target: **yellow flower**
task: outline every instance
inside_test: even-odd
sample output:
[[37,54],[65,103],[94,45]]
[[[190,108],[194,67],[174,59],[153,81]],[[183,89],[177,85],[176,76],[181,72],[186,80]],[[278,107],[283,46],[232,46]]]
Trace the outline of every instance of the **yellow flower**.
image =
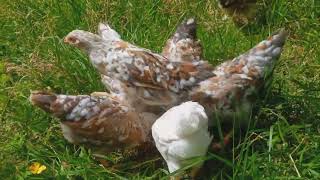
[[45,169],[46,171],[46,166],[41,164],[38,162],[33,162],[29,167],[29,172],[30,170],[32,174],[41,174]]

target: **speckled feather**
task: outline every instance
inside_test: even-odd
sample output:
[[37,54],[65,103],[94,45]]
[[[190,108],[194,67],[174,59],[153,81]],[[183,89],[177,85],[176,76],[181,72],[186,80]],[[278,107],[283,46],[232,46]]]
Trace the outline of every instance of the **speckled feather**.
[[[150,143],[150,132],[152,123],[164,112],[169,108],[186,98],[187,92],[178,94],[169,90],[165,90],[159,85],[155,88],[139,84],[132,85],[123,79],[123,77],[115,78],[114,74],[105,73],[106,68],[114,68],[113,64],[100,68],[109,61],[105,60],[111,57],[122,58],[114,60],[119,62],[123,60],[126,63],[119,64],[137,71],[141,70],[141,65],[147,63],[154,72],[161,71],[168,69],[174,71],[169,72],[171,77],[188,76],[189,71],[194,73],[194,64],[188,63],[183,64],[179,72],[175,67],[175,63],[171,66],[167,59],[148,50],[136,47],[121,40],[119,34],[107,25],[101,24],[99,26],[100,37],[89,33],[92,39],[83,39],[80,41],[75,37],[69,37],[64,40],[88,52],[95,67],[101,72],[101,78],[103,83],[109,90],[111,94],[103,93],[94,93],[90,96],[86,95],[72,96],[58,95],[41,92],[33,92],[30,99],[33,104],[52,114],[60,119],[63,133],[66,139],[72,143],[77,144],[83,144],[100,151],[120,149],[125,149],[136,146],[143,146]],[[103,43],[98,43],[96,51],[92,52],[90,44],[86,40],[96,42],[102,38]],[[137,80],[146,80],[138,74]],[[120,73],[123,69],[115,68]],[[136,73],[129,75],[135,77]],[[128,60],[132,62],[127,64]],[[149,70],[145,67],[143,70]],[[142,59],[146,59],[145,63]],[[147,72],[142,73],[151,74]],[[146,81],[148,83],[152,81]]]
[[214,112],[222,115],[226,119],[226,117],[236,115],[241,115],[247,118],[250,112],[252,107],[257,100],[259,94],[270,79],[277,59],[279,58],[288,33],[286,33],[283,29],[268,38],[267,40],[261,42],[256,46],[250,50],[248,52],[222,64],[217,67],[214,72],[216,76],[200,82],[200,86],[193,89],[190,94],[192,100],[198,102],[205,107],[207,114],[210,115]]
[[187,87],[191,87],[199,81],[212,76],[211,70],[212,70],[211,66],[206,62],[197,63],[179,62],[171,62],[163,56],[152,52],[146,49],[140,48],[122,40],[111,40],[109,41],[89,32],[79,30],[75,30],[66,36],[65,41],[66,42],[82,49],[87,52],[93,65],[97,68],[99,72],[114,79],[118,79],[126,83],[131,85],[155,89],[161,89],[170,90],[175,92],[179,92]]
[[150,142],[151,138],[150,130],[153,123],[157,117],[151,114],[145,113],[139,113],[133,108],[121,103],[117,98],[105,95],[90,95],[92,96],[84,95],[73,96],[69,95],[59,95],[42,92],[31,92],[30,100],[34,105],[39,107],[45,111],[52,114],[61,120],[61,125],[64,136],[69,142],[76,144],[83,144],[100,151],[110,151],[118,149],[124,149],[136,147]]
[[[95,68],[104,76],[103,80],[105,85],[110,88],[112,85],[108,84],[109,80],[104,80],[107,78],[112,79],[112,83],[117,81],[118,87],[124,87],[130,91],[132,95],[127,96],[131,104],[141,103],[140,109],[149,108],[151,112],[161,111],[157,113],[162,113],[169,108],[180,103],[182,99],[188,95],[187,91],[198,84],[198,82],[213,76],[213,68],[209,63],[204,61],[190,62],[183,62],[169,61],[166,57],[143,48],[141,48],[119,39],[121,37],[114,31],[110,31],[110,26],[100,24],[100,36],[94,34],[89,32],[78,30],[73,31],[65,37],[65,42],[83,50],[88,54],[91,61]],[[114,89],[113,91],[122,91]]]
[[[146,142],[150,141],[150,131],[152,123],[168,109],[182,102],[190,99],[198,102],[205,107],[207,114],[211,115],[213,111],[226,115],[233,115],[239,112],[248,112],[257,99],[255,95],[265,85],[266,79],[272,70],[276,59],[279,57],[285,40],[286,34],[282,31],[261,43],[246,53],[213,69],[209,64],[197,58],[191,60],[182,58],[178,60],[170,59],[142,48],[135,46],[120,39],[120,35],[108,26],[100,24],[100,36],[88,32],[77,30],[72,32],[65,38],[65,42],[80,48],[88,54],[92,63],[101,74],[103,83],[109,88],[111,94],[97,94],[90,96],[70,96],[50,94],[41,92],[33,92],[30,98],[33,104],[61,119],[61,123],[64,135],[70,142],[75,143],[88,144],[92,149],[92,145],[110,150],[137,146]],[[182,33],[178,37],[183,37],[169,40],[176,43],[186,37],[196,41],[193,31],[186,31],[191,32],[190,36]],[[183,57],[176,54],[185,51],[170,51],[168,57]],[[183,32],[185,28],[178,28],[177,32]]]
[[195,18],[191,18],[184,21],[184,22],[180,24],[175,32],[170,39],[168,39],[163,49],[162,54],[166,57],[171,61],[176,62],[184,62],[182,61],[191,62],[198,61],[201,59],[202,55],[202,47],[200,43],[200,40],[198,40],[196,34],[196,30],[197,26]]

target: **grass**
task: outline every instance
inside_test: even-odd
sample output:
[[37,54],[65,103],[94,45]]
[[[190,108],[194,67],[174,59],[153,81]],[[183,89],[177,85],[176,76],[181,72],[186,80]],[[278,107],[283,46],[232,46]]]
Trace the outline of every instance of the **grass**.
[[[78,28],[95,32],[99,21],[108,21],[122,35],[123,39],[159,52],[166,40],[182,20],[191,16],[196,16],[199,23],[198,35],[204,46],[204,57],[214,64],[218,64],[243,52],[278,28],[284,27],[289,31],[290,35],[282,56],[276,68],[271,92],[257,115],[252,118],[252,126],[238,144],[234,143],[232,149],[207,155],[210,160],[206,165],[209,169],[208,179],[320,179],[320,173],[320,42],[320,2],[316,0],[272,0],[267,11],[261,11],[265,16],[265,23],[258,23],[245,30],[241,30],[229,20],[224,20],[221,12],[214,1],[189,1],[161,0],[139,1],[67,0],[63,1],[53,0],[44,1],[38,0],[11,0],[0,4],[0,80],[0,177],[7,179],[46,179],[50,178],[61,179],[158,179],[167,177],[166,167],[156,162],[158,157],[143,163],[132,161],[116,153],[106,155],[112,162],[120,164],[119,168],[103,168],[93,158],[90,150],[70,144],[63,139],[57,120],[30,105],[28,98],[30,90],[47,89],[57,93],[74,94],[85,94],[103,90],[98,75],[88,61],[86,56],[79,51],[63,44],[62,39],[69,31]],[[27,168],[33,162],[39,162],[48,168],[40,175],[33,175]]]

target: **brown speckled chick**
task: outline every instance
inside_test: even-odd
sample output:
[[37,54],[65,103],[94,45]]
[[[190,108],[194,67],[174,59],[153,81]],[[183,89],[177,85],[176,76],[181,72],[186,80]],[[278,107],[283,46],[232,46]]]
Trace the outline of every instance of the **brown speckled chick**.
[[284,44],[287,36],[287,33],[283,30],[280,31],[271,36],[266,40],[263,41],[247,52],[237,57],[218,66],[214,71],[216,76],[203,81],[199,83],[199,87],[194,88],[190,93],[191,100],[198,102],[205,107],[206,112],[209,116],[216,112],[220,116],[222,120],[233,120],[233,117],[241,117],[239,119],[245,121],[239,123],[246,123],[249,118],[251,110],[257,100],[259,95],[266,86],[270,84],[269,81],[272,76],[274,66],[280,56]]
[[106,152],[118,149],[127,149],[136,147],[151,142],[151,126],[157,117],[152,114],[148,113],[137,112],[135,109],[127,105],[117,98],[107,94],[94,93],[91,95],[80,95],[76,96],[68,95],[59,95],[43,92],[34,91],[29,98],[33,105],[37,106],[47,112],[52,114],[61,120],[61,125],[64,137],[70,142],[74,144],[80,144],[85,145],[99,152]]
[[[169,61],[166,57],[143,48],[138,47],[122,40],[118,36],[114,38],[113,36],[107,33],[102,37],[92,33],[80,30],[74,30],[65,37],[65,42],[81,49],[87,53],[94,67],[103,75],[114,80],[121,81],[134,95],[130,97],[131,104],[135,104],[139,103],[142,107],[165,110],[179,103],[182,98],[187,95],[187,90],[198,84],[198,82],[213,76],[211,65],[204,61],[192,62],[183,62]],[[100,32],[111,27],[100,24]]]

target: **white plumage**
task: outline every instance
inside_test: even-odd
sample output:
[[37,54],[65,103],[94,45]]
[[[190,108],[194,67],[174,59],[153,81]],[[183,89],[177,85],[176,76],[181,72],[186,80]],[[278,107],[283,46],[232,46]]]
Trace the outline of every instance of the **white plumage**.
[[194,157],[206,155],[208,147],[212,139],[208,131],[208,119],[203,107],[196,102],[189,101],[182,104],[174,107],[170,109],[164,114],[159,118],[155,122],[152,127],[152,134],[157,148],[165,160],[168,166],[170,173],[176,171],[184,166],[184,160]]

